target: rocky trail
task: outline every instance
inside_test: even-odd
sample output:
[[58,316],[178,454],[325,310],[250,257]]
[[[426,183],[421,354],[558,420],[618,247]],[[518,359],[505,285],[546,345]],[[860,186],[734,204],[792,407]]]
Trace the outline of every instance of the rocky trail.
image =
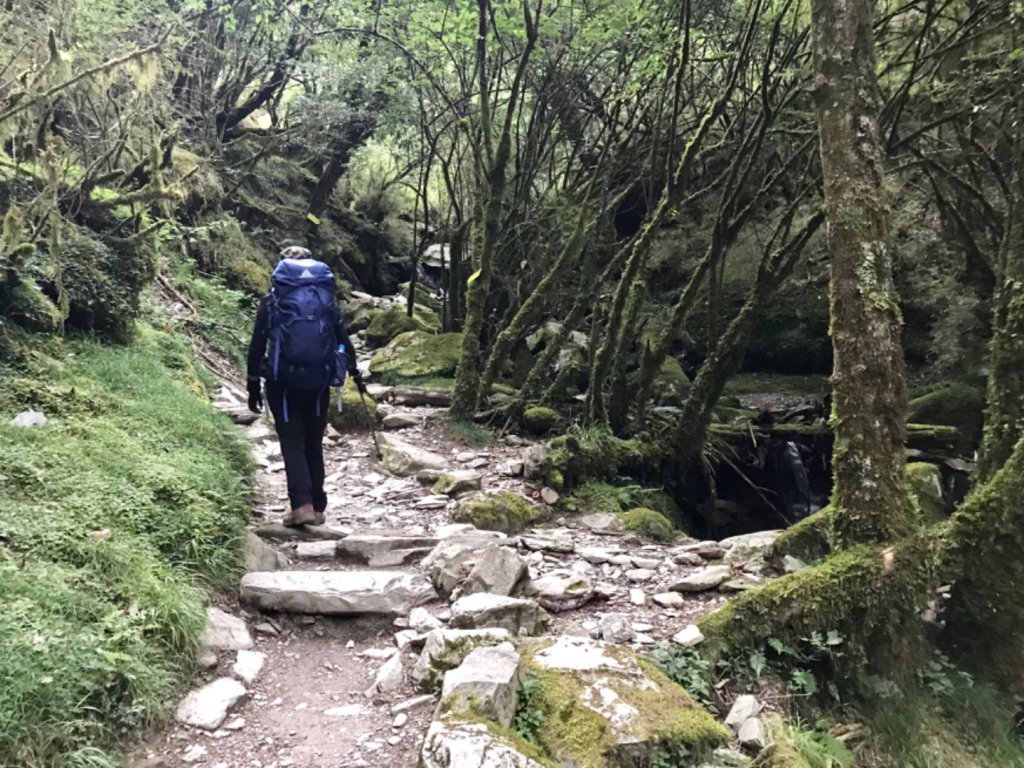
[[[331,428],[325,444],[330,505],[323,528],[288,529],[279,524],[286,504],[284,468],[269,421],[249,418],[241,393],[225,387],[214,403],[244,426],[260,466],[259,487],[246,540],[246,571],[237,596],[223,595],[211,609],[199,663],[204,672],[176,709],[176,726],[152,740],[135,765],[168,768],[332,768],[442,766],[533,766],[537,763],[488,735],[483,726],[435,722],[442,680],[446,700],[468,689],[476,710],[492,711],[493,720],[508,727],[515,709],[520,661],[513,644],[530,637],[553,638],[536,656],[551,652],[553,669],[560,642],[574,671],[589,657],[600,669],[633,675],[629,686],[645,688],[639,666],[609,661],[617,648],[648,654],[659,641],[693,644],[701,639],[693,620],[762,578],[759,555],[775,536],[774,531],[718,542],[678,541],[666,546],[617,529],[612,515],[562,516],[546,504],[558,496],[530,482],[531,466],[543,449],[512,435],[482,447],[464,444],[445,427],[435,397],[371,386],[386,431],[380,436],[385,460],[378,462],[369,433],[338,434]],[[502,503],[512,493],[545,514],[537,525],[512,536],[458,522],[468,504]],[[732,723],[730,760],[741,760],[736,734],[758,712],[747,703],[747,715]],[[612,718],[617,739],[636,742],[635,727]],[[755,748],[764,735],[748,726],[745,741]]]

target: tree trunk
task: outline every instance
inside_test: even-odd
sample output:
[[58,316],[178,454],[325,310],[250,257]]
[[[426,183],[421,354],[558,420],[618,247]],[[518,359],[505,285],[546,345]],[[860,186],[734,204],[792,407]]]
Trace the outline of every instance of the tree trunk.
[[876,74],[872,24],[872,0],[812,0],[812,32],[816,75],[815,102],[819,128],[831,274],[830,292],[831,330],[835,360],[833,378],[834,397],[832,419],[835,434],[833,503],[836,508],[836,538],[838,547],[890,540],[903,529],[907,500],[903,485],[906,398],[904,368],[900,338],[901,318],[894,285],[888,227],[889,211],[884,187],[883,158],[878,126],[880,98]]

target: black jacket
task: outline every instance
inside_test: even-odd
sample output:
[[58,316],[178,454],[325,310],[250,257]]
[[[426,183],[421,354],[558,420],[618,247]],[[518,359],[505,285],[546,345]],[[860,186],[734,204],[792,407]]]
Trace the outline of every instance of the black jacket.
[[[259,382],[261,378],[266,378],[268,370],[266,357],[269,338],[269,315],[270,295],[268,294],[261,300],[257,313],[247,357],[247,378],[250,385]],[[343,321],[339,320],[335,327],[335,334],[338,344],[344,344],[348,355],[347,360],[350,375],[355,374],[357,370],[355,350],[345,328]]]

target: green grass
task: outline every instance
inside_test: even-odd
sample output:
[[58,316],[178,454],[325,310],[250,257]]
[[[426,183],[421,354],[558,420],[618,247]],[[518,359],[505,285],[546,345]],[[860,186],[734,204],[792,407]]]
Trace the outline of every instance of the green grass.
[[491,445],[494,441],[493,433],[471,421],[447,419],[442,422],[444,428],[451,438],[469,446],[480,447]]
[[[160,717],[191,672],[196,641],[205,621],[205,587],[227,586],[238,577],[239,541],[246,515],[250,457],[238,431],[196,394],[200,386],[184,340],[143,327],[131,348],[110,348],[88,341],[68,342],[63,360],[38,359],[30,369],[0,371],[0,542],[0,766],[50,767],[108,766],[118,748]],[[29,407],[45,412],[51,422],[43,428],[17,429],[6,425],[14,413]],[[94,540],[89,533],[110,530],[109,540]]]
[[201,336],[214,347],[227,356],[238,366],[243,368],[258,304],[258,299],[227,287],[222,280],[208,280],[194,275],[194,265],[188,262],[178,265],[175,271],[175,282],[183,294],[193,302],[198,313],[191,322]]

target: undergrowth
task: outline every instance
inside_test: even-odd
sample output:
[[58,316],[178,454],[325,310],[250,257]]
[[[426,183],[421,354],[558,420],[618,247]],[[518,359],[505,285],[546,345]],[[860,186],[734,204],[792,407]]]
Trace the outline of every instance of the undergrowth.
[[[133,347],[112,349],[90,341],[67,342],[57,357],[27,356],[21,369],[0,368],[0,689],[0,765],[29,768],[112,765],[118,747],[158,718],[192,668],[195,644],[205,622],[205,587],[230,585],[238,576],[238,544],[245,518],[250,456],[235,428],[195,393],[199,386],[186,341],[143,327]],[[45,427],[22,429],[7,426],[12,416],[30,406],[51,419]]]

